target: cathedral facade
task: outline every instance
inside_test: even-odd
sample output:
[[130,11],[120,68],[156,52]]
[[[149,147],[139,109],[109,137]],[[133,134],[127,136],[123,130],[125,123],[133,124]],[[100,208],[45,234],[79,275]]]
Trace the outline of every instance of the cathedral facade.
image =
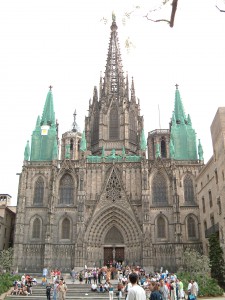
[[124,76],[119,44],[116,21],[112,20],[111,31],[105,73],[100,79],[99,89],[94,88],[93,97],[89,104],[89,112],[85,120],[85,129],[83,133],[78,132],[75,121],[72,130],[63,134],[60,143],[58,137],[58,125],[55,120],[52,88],[48,92],[42,116],[37,118],[36,125],[32,135],[31,146],[28,141],[24,153],[24,162],[19,183],[14,245],[14,266],[20,271],[39,272],[43,267],[58,268],[66,272],[74,267],[78,270],[83,269],[85,265],[89,267],[100,266],[118,261],[131,265],[140,265],[148,271],[158,270],[162,267],[175,270],[180,266],[182,255],[186,248],[202,249],[198,201],[196,195],[196,179],[203,165],[203,157],[201,144],[196,142],[196,134],[192,126],[190,116],[185,115],[178,87],[176,85],[174,110],[168,129],[158,129],[148,132],[147,142],[144,135],[144,120],[140,113],[140,102],[135,93],[134,80],[129,85],[128,76]]

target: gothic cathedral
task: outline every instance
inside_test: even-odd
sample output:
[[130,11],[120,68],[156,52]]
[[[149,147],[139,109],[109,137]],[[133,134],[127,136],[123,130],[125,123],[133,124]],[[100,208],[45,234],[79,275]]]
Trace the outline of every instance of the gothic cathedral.
[[134,80],[129,85],[128,76],[124,76],[118,38],[116,21],[112,20],[111,31],[106,66],[104,76],[100,77],[100,85],[98,90],[94,87],[93,97],[89,104],[89,112],[85,120],[85,130],[81,134],[77,129],[76,122],[71,130],[63,134],[60,143],[58,137],[58,125],[55,119],[52,88],[48,92],[42,116],[37,118],[36,125],[32,135],[31,146],[28,140],[25,148],[23,169],[19,180],[17,214],[16,218],[14,252],[14,266],[20,271],[39,272],[43,267],[58,268],[66,272],[74,268],[78,270],[88,267],[99,266],[117,261],[125,264],[142,266],[146,271],[158,270],[161,266],[175,271],[181,263],[182,254],[186,248],[193,248],[201,251],[202,245],[200,232],[199,207],[197,202],[195,181],[203,165],[203,155],[201,143],[196,141],[196,134],[189,115],[185,115],[178,87],[176,85],[174,110],[168,129],[157,129],[149,132],[146,140],[144,134],[144,121],[140,113],[140,100],[135,96]]

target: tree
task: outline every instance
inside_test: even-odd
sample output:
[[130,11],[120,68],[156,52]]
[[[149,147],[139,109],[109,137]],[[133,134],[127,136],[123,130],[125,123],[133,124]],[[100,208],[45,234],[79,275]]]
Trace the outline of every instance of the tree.
[[208,257],[204,255],[202,255],[197,251],[193,249],[188,249],[190,248],[186,249],[184,253],[183,252],[182,265],[183,271],[190,273],[191,276],[196,275],[202,275],[209,274],[210,272],[210,262]]
[[225,278],[225,265],[223,255],[223,251],[221,247],[220,246],[219,238],[217,234],[212,234],[209,238],[209,256],[211,267],[211,276],[217,280],[219,284],[223,283]]
[[6,272],[10,271],[13,264],[13,248],[9,248],[6,250],[2,250],[0,253],[0,265],[3,271],[4,269]]

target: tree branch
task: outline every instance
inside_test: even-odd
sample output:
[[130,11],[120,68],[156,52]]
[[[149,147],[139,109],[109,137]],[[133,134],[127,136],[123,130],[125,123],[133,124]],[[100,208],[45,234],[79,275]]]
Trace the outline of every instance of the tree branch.
[[225,10],[221,10],[216,4],[216,8],[221,12],[225,12]]
[[168,25],[172,28],[174,25],[175,16],[177,8],[178,2],[178,0],[173,0],[172,5],[171,3],[172,7],[172,8],[170,20],[164,19],[160,19],[154,20],[148,17],[148,13],[146,16],[143,16],[148,20],[152,21],[153,22],[166,22],[170,24]]

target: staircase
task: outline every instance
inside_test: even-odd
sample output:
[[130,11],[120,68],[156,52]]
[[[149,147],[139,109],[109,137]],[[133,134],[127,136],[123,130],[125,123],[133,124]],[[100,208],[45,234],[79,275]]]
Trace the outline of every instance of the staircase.
[[[85,299],[100,300],[108,300],[109,298],[109,293],[107,292],[103,293],[93,292],[90,289],[90,284],[71,284],[67,283],[67,285],[68,291],[67,289],[66,299],[80,300]],[[38,285],[34,286],[33,287],[33,291],[32,295],[25,296],[19,295],[10,295],[5,298],[5,300],[26,300],[30,298],[30,299],[35,300],[42,300],[47,299],[46,294],[46,289],[39,283]],[[117,286],[117,282],[116,280],[110,283],[112,283],[114,287],[114,299],[117,299],[116,294]],[[121,298],[124,299],[124,296]],[[52,295],[51,298],[52,300]]]

